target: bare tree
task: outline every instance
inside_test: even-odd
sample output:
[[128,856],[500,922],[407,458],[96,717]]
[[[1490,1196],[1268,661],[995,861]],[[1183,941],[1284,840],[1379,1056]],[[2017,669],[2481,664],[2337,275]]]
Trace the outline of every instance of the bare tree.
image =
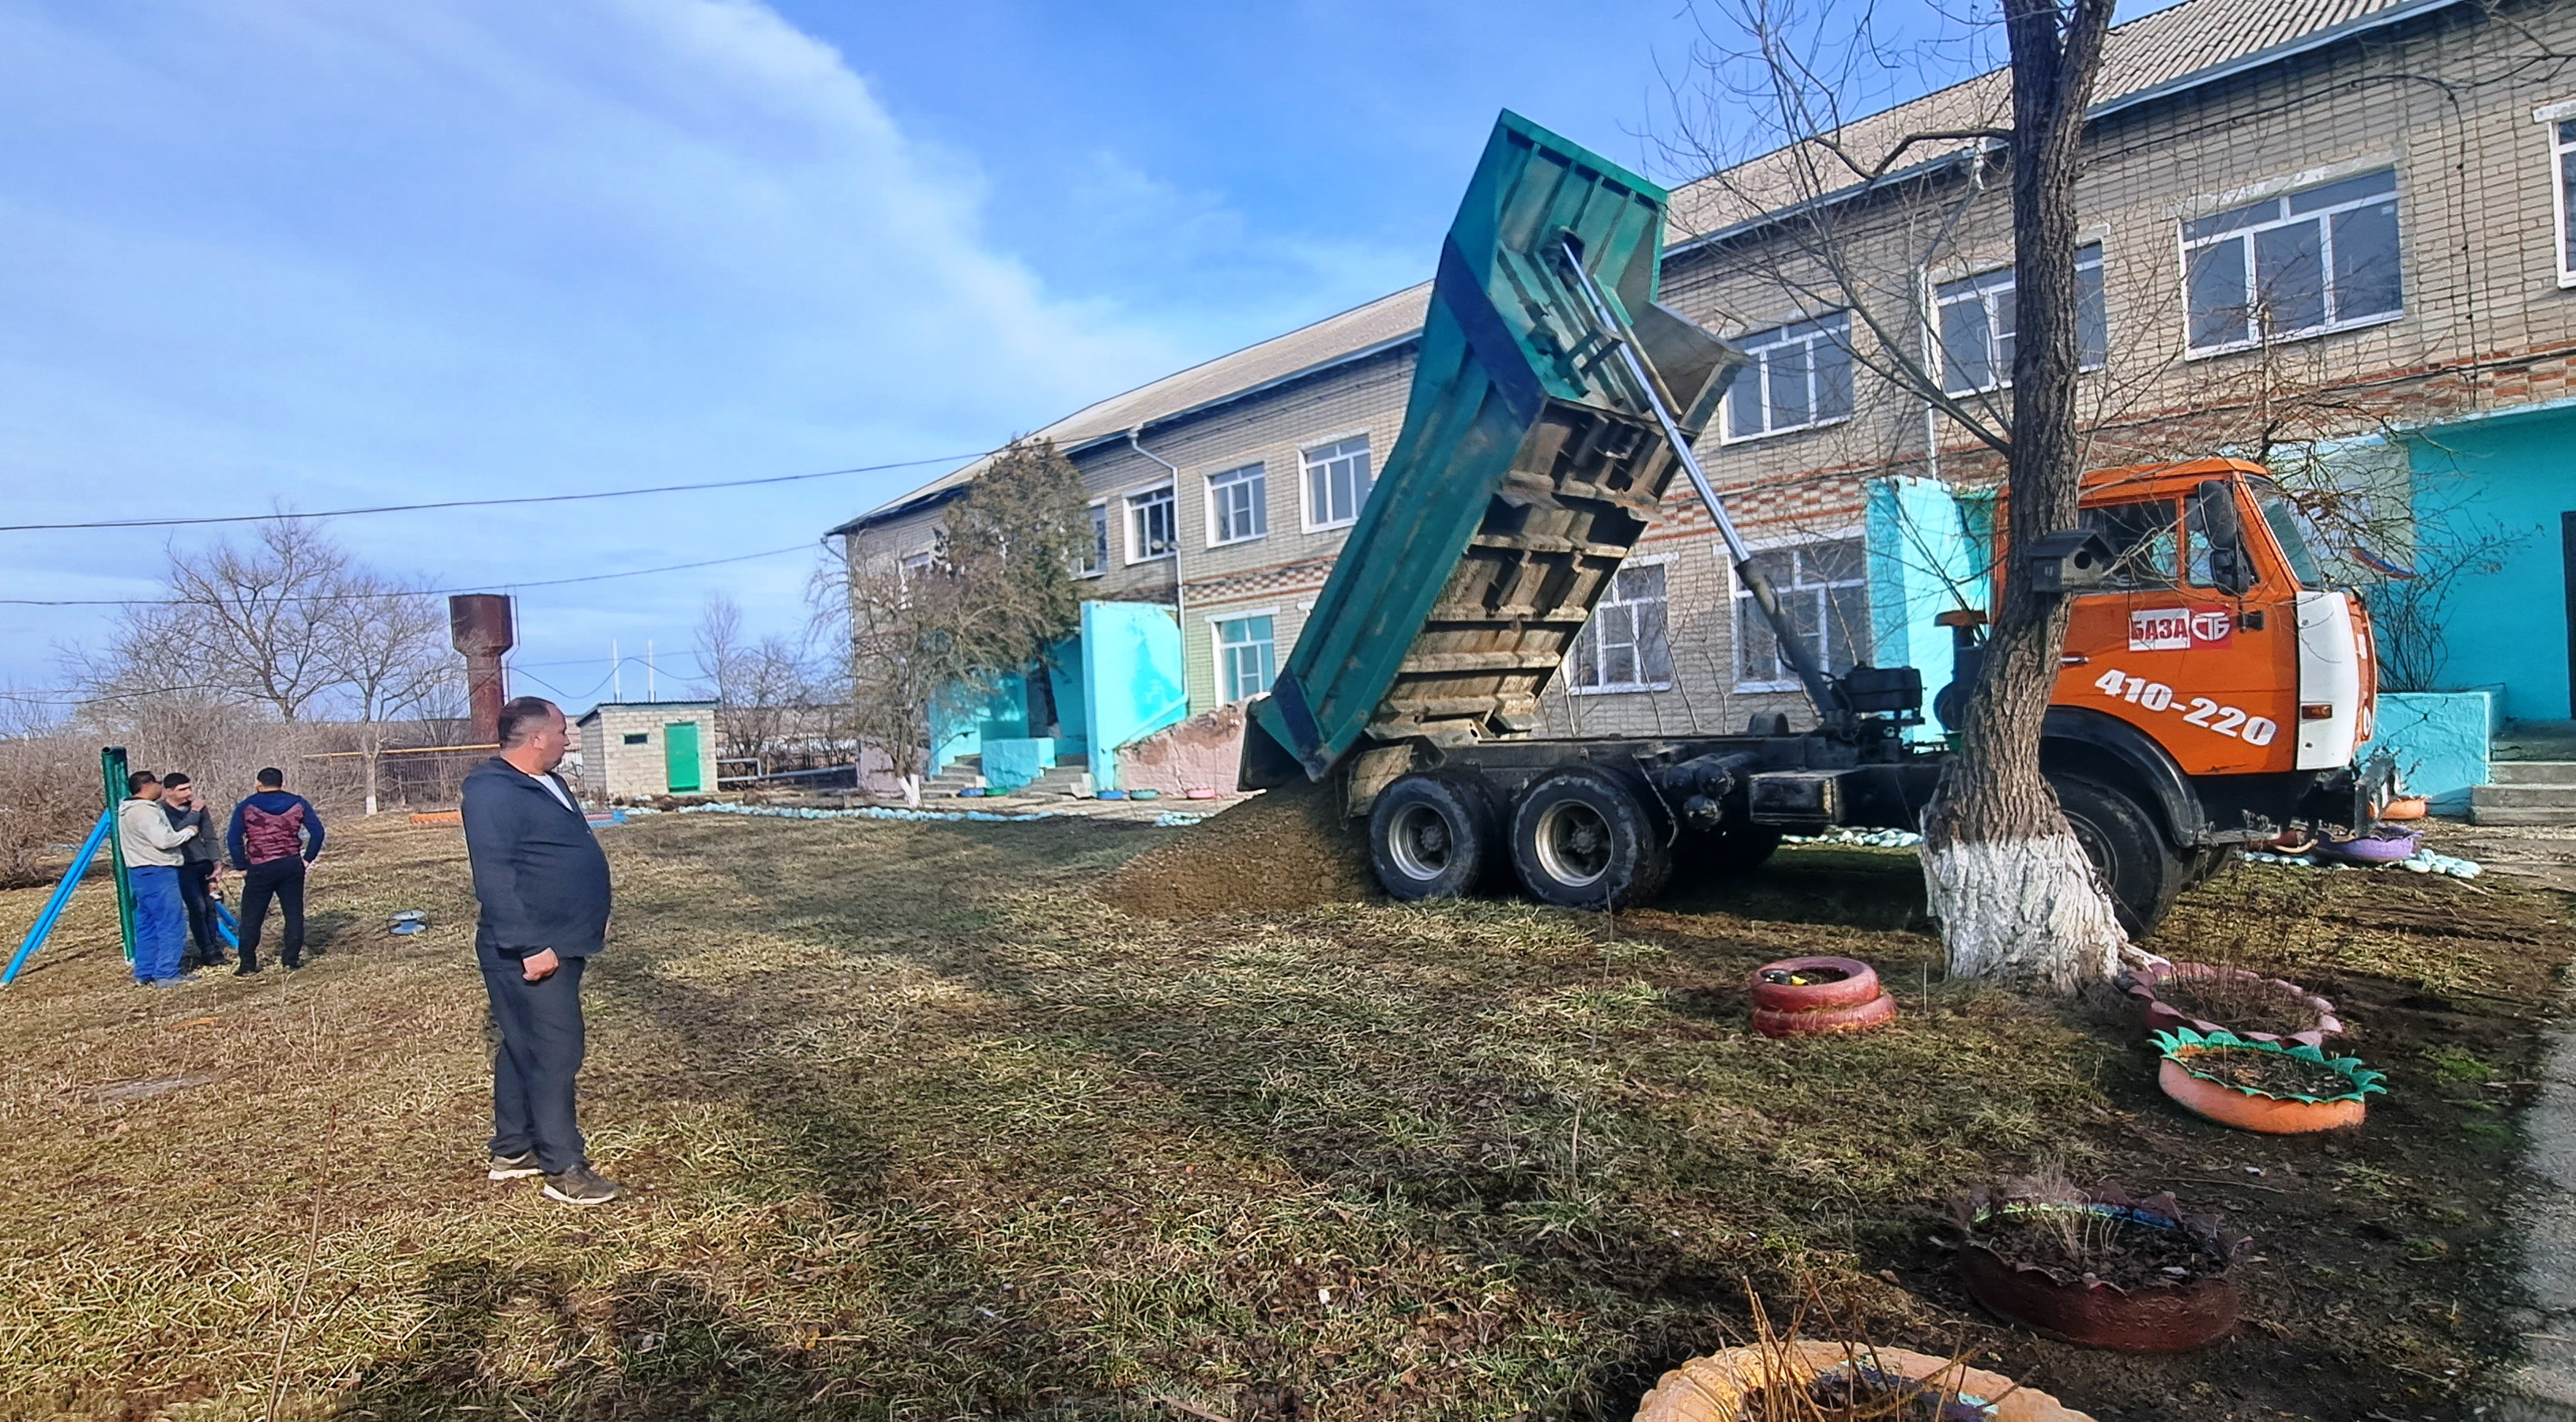
[[[2076,524],[2088,422],[2080,417],[2076,199],[2083,122],[2113,9],[2112,0],[2003,0],[2007,70],[1873,120],[1849,116],[1842,106],[1913,62],[1878,43],[1867,8],[1777,0],[1731,0],[1705,32],[1739,37],[1707,63],[1710,116],[1682,124],[1681,153],[1715,170],[1688,219],[1718,230],[1770,213],[1768,248],[1750,260],[1813,321],[1846,320],[1833,357],[1876,378],[1859,397],[1919,403],[1925,465],[1935,461],[1945,421],[2003,467],[2011,543],[2020,548]],[[2111,901],[2040,771],[2041,726],[2058,673],[2068,607],[2019,578],[2006,580],[1980,677],[1967,702],[1961,737],[1925,817],[1923,857],[1929,894],[1956,974],[2025,980],[2068,992],[2113,974],[2127,945]],[[1926,276],[2000,236],[2010,240],[2019,318],[2008,371],[1978,381],[1945,380]],[[1751,161],[1726,162],[1731,116],[1748,113],[1765,146]],[[1995,176],[2010,181],[2009,233],[1995,234],[1984,195]],[[1895,418],[1855,420],[1861,432],[1903,428]],[[2107,404],[2121,387],[2106,379],[2093,392]]]
[[244,548],[226,540],[199,554],[170,547],[165,577],[171,604],[127,618],[127,625],[151,651],[183,665],[194,681],[229,697],[265,704],[285,721],[298,721],[333,684],[329,623],[344,592],[349,560],[310,520],[284,516],[260,524],[254,541]]
[[790,723],[811,698],[806,659],[795,645],[774,634],[754,641],[744,634],[740,609],[729,596],[714,594],[707,599],[696,631],[695,650],[702,690],[719,704],[717,722],[724,755],[733,759],[758,761],[780,749]]
[[337,594],[318,619],[317,660],[335,695],[353,715],[362,759],[365,814],[374,815],[379,809],[384,754],[392,742],[395,723],[418,720],[451,708],[460,682],[460,667],[449,644],[446,612],[433,595],[370,572],[344,572],[337,581]]
[[1047,440],[1019,440],[991,459],[965,496],[949,507],[936,552],[916,566],[851,558],[818,584],[818,607],[849,650],[848,714],[861,743],[884,754],[913,804],[945,718],[982,698],[1006,675],[1037,667],[1048,648],[1075,630],[1080,595],[1072,573],[1090,537],[1079,471]]

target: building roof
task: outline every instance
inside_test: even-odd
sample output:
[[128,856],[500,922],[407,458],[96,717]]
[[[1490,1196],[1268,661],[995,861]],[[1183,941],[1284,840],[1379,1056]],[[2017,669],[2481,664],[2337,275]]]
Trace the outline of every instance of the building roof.
[[584,725],[600,718],[602,712],[621,711],[698,710],[718,709],[720,703],[714,700],[664,700],[639,702],[600,702],[574,721],[574,725]]
[[[1183,418],[1403,346],[1419,336],[1432,287],[1426,282],[1101,401],[1033,432],[1068,453],[1125,437],[1127,432]],[[973,481],[990,462],[986,455],[830,531],[836,536],[947,499]]]
[[[2110,30],[2091,112],[2094,118],[2194,89],[2362,33],[2471,0],[2188,0]],[[1035,432],[1069,453],[1123,438],[1127,432],[1189,416],[1400,347],[1418,337],[1432,287],[1426,282],[1093,404]],[[1874,184],[1813,143],[1792,145],[1739,164],[1675,190],[1667,250],[1729,239],[1802,208],[1834,203],[1961,160],[1992,140],[1971,138],[1915,145]],[[1847,124],[1837,135],[1846,151],[1872,165],[1909,133],[2007,127],[2010,107],[2009,72],[1999,69]],[[986,455],[829,531],[838,536],[954,497],[986,468]]]

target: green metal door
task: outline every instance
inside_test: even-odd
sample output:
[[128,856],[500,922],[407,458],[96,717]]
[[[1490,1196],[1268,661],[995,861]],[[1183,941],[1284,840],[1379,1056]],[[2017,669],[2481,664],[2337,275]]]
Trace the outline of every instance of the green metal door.
[[699,724],[693,720],[665,724],[666,783],[670,793],[690,793],[702,790]]

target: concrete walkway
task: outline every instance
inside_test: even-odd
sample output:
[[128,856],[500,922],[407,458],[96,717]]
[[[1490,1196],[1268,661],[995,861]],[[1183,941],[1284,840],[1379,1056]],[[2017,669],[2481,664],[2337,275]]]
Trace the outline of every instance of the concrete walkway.
[[[2531,1182],[2515,1206],[2523,1242],[2522,1284],[2533,1311],[2521,1316],[2522,1358],[2498,1379],[2482,1413],[2488,1422],[2576,1422],[2576,978],[2563,979],[2540,1073],[2540,1095],[2525,1117],[2527,1140],[2524,1165]],[[2497,871],[2576,892],[2576,834],[2565,838],[2495,835],[2492,865]],[[2451,852],[2474,853],[2465,846]]]

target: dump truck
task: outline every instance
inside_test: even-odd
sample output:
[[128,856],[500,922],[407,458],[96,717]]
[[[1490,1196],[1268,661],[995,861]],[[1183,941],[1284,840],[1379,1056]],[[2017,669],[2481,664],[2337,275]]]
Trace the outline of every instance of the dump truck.
[[[1442,898],[1514,882],[1539,901],[1615,907],[1651,898],[1673,878],[1745,873],[1767,860],[1785,835],[1919,826],[1947,753],[1923,728],[1923,676],[1915,667],[1825,667],[1792,624],[1692,450],[1746,357],[1657,300],[1668,193],[1509,111],[1498,121],[1441,252],[1402,431],[1281,673],[1249,709],[1240,780],[1246,790],[1329,781],[1367,828],[1375,874],[1398,899]],[[2151,930],[2180,890],[2242,844],[2272,839],[2293,819],[2331,817],[2364,792],[2352,756],[2370,731],[2375,672],[2367,615],[2356,595],[2328,586],[2289,500],[2256,463],[2216,458],[2088,473],[2082,484],[2082,526],[2027,549],[1995,549],[1987,581],[2029,576],[2073,600],[2061,671],[2045,720],[2042,767],[2132,935]],[[1656,517],[1675,477],[1686,478],[1713,521],[1749,604],[1768,624],[1813,707],[1813,725],[1797,731],[1784,713],[1755,714],[1741,733],[1576,738],[1544,734],[1539,701],[1605,590]],[[1964,605],[1940,619],[1952,629],[1954,667],[1933,711],[1952,726],[1982,663],[1983,610]]]

